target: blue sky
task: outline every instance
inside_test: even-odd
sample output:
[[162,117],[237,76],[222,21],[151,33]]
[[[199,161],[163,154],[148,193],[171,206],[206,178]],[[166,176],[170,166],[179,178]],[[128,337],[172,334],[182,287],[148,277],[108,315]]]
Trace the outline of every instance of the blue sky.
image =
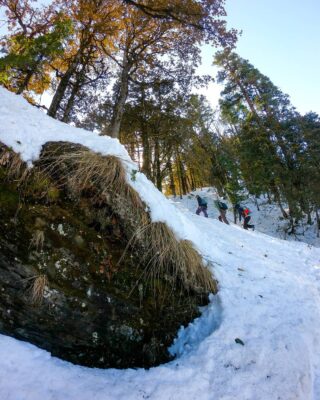
[[[302,113],[312,110],[320,114],[320,0],[226,0],[227,19],[229,27],[233,27],[243,31],[242,35],[239,39],[236,50],[240,56],[248,60],[264,74],[268,76],[282,91],[290,95],[293,105]],[[215,75],[215,69],[211,66],[213,50],[205,46],[203,53],[203,71]],[[220,88],[212,84],[205,93],[214,106],[217,102]]]

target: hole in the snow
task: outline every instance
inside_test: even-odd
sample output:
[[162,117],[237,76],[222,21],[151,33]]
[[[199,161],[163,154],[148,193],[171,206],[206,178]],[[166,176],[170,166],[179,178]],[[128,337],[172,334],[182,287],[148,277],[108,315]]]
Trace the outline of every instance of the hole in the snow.
[[210,302],[208,306],[202,308],[202,315],[191,322],[186,328],[182,327],[178,332],[178,336],[170,348],[169,351],[172,356],[180,357],[198,348],[201,342],[211,335],[214,331],[218,329],[222,320],[222,306],[218,295],[210,295],[209,298]]

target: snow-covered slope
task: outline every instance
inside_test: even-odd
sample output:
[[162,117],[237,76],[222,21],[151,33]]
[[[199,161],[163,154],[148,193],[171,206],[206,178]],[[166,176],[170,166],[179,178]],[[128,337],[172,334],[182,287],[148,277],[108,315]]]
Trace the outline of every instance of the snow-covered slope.
[[[252,211],[252,219],[249,223],[254,223],[257,231],[278,238],[290,241],[294,241],[303,242],[320,248],[320,237],[317,236],[317,224],[315,214],[311,225],[307,225],[306,218],[297,225],[295,234],[288,235],[289,222],[285,219],[282,216],[280,208],[275,204],[269,204],[266,198],[261,197],[255,201],[252,197],[250,197],[240,203],[246,206]],[[217,219],[219,214],[214,205],[214,201],[218,196],[215,189],[211,187],[199,189],[185,196],[173,198],[172,199],[179,208],[185,208],[194,213],[198,205],[195,197],[198,193],[201,197],[205,198],[208,203],[208,212],[209,218]],[[227,212],[227,216],[230,222],[233,223],[233,212],[230,204],[229,203],[230,208]],[[259,206],[259,211],[257,208],[256,202]],[[241,224],[238,220],[239,227]]]
[[[192,240],[202,256],[213,264],[213,271],[219,282],[219,294],[211,297],[211,303],[203,311],[203,315],[186,329],[181,329],[179,336],[170,350],[178,356],[173,362],[150,370],[101,370],[84,368],[52,358],[50,354],[31,345],[0,335],[0,399],[13,400],[113,400],[117,399],[200,400],[320,400],[320,250],[304,243],[285,242],[258,232],[247,232],[237,226],[223,224],[216,220],[199,217],[165,199],[143,175],[137,173],[136,180],[131,183],[139,192],[150,208],[154,219],[161,219],[173,227],[178,236]],[[85,141],[87,146],[102,153],[117,154],[126,162],[129,177],[133,166],[120,144],[116,141],[80,131],[52,120],[17,97],[0,89],[0,140],[18,150],[20,145],[23,158],[32,161],[39,153],[39,147],[52,133],[49,140]],[[33,144],[37,152],[30,154]],[[34,135],[40,139],[30,139]]]

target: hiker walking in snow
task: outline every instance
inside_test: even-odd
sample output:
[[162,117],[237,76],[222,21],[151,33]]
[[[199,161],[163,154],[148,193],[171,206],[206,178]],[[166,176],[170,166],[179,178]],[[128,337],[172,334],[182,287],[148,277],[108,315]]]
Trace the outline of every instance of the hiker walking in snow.
[[[244,208],[238,203],[237,203],[234,208],[235,209],[235,213],[238,213],[239,218],[239,222],[241,222],[243,216],[242,212],[243,213]],[[235,222],[236,224],[236,219]]]
[[255,226],[253,224],[249,224],[249,222],[251,218],[251,212],[248,207],[244,207],[242,214],[242,215],[244,218],[243,228],[247,230],[250,228],[253,230],[255,229]]
[[207,204],[206,200],[202,198],[198,195],[196,195],[197,200],[198,204],[198,207],[195,214],[200,215],[201,212],[203,212],[205,217],[208,218],[207,209]]
[[249,222],[251,218],[251,212],[249,208],[247,207],[242,207],[241,205],[237,204],[235,207],[239,214],[239,220],[240,222],[242,217],[244,221],[243,226],[244,229],[248,230],[248,228],[255,229],[255,227],[253,224],[249,224]]
[[229,224],[229,223],[226,217],[226,213],[228,208],[227,204],[219,200],[215,200],[214,203],[220,214],[218,218],[220,222],[225,222],[223,223]]

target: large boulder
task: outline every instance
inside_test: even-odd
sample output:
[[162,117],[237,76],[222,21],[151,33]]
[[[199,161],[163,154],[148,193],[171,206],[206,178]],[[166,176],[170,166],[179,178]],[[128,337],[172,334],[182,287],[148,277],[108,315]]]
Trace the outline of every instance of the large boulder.
[[[215,284],[207,270],[201,264],[201,259],[189,243],[179,243],[164,224],[152,224],[145,206],[123,181],[116,180],[115,176],[121,175],[121,169],[115,160],[117,170],[112,181],[107,176],[103,182],[95,173],[84,176],[84,170],[78,171],[79,165],[71,158],[81,150],[69,145],[59,146],[51,144],[46,147],[38,164],[30,171],[19,160],[18,156],[5,147],[0,147],[0,332],[33,343],[61,358],[79,364],[94,367],[149,367],[170,360],[167,350],[180,325],[185,325],[198,315],[198,306],[207,303],[207,293],[215,290]],[[159,237],[165,234],[170,237],[164,239],[165,245]],[[203,268],[199,274],[195,268]],[[171,254],[169,246],[174,247]]]

